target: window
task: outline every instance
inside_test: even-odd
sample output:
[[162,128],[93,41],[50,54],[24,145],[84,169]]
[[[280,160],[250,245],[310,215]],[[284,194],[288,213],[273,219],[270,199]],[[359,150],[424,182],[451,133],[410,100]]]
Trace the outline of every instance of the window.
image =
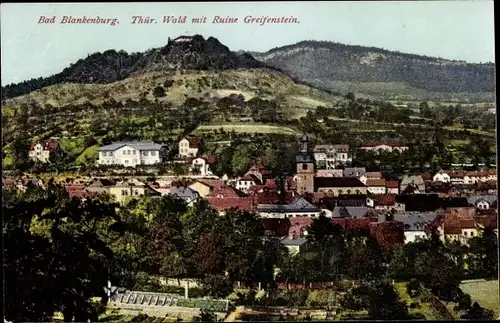
[[151,151],[151,156],[156,156],[156,151]]
[[132,152],[132,155],[136,155],[136,151],[134,149]]
[[306,164],[302,164],[302,168],[303,170],[307,170],[308,169],[308,165]]
[[124,149],[122,152],[123,155],[126,155],[126,151]]
[[475,236],[474,235],[474,232],[473,231],[470,233],[471,237]]
[[131,150],[127,150],[127,155],[131,155]]
[[464,233],[464,237],[465,235],[467,238],[468,232],[466,230]]
[[148,151],[143,151],[143,156],[148,156]]
[[127,164],[129,163],[129,160],[124,160],[124,163]]
[[113,152],[109,152],[108,154],[109,156],[113,156]]

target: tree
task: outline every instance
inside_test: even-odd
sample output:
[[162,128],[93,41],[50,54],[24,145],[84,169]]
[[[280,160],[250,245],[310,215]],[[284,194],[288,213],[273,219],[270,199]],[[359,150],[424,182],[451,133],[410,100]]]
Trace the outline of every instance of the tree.
[[109,265],[113,260],[114,254],[109,247],[109,241],[115,239],[121,227],[122,222],[115,212],[117,206],[104,199],[95,199],[83,201],[75,199],[70,199],[63,187],[51,186],[47,190],[37,187],[28,187],[25,193],[17,193],[12,189],[3,187],[2,214],[2,224],[4,243],[4,273],[7,278],[4,282],[5,294],[5,316],[7,320],[20,321],[36,321],[49,320],[56,311],[62,311],[65,321],[97,321],[100,309],[91,302],[91,297],[101,296],[105,302],[107,298],[104,289],[111,273]]
[[157,86],[153,89],[153,93],[154,97],[158,98],[161,97],[165,97],[166,95],[165,88],[161,86]]

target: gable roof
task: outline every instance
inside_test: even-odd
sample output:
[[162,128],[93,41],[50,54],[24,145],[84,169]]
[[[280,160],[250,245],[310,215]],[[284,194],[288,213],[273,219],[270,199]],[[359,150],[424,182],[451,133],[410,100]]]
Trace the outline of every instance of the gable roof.
[[343,169],[343,176],[346,177],[356,177],[357,175],[361,176],[366,174],[366,168],[364,167],[358,167],[350,168],[352,167],[348,167]]
[[204,197],[218,212],[222,212],[227,211],[233,209],[244,211],[253,212],[254,210],[254,204],[253,197],[244,197],[228,198],[208,197]]
[[214,189],[207,196],[207,197],[232,198],[242,197],[246,197],[249,195],[231,186],[219,186],[219,187],[212,188]]
[[181,187],[173,186],[168,190],[168,194],[174,196],[176,196],[183,199],[194,198],[198,197],[200,195],[196,191],[188,187]]
[[393,214],[393,220],[403,223],[405,231],[425,231],[430,223],[434,221],[438,215],[436,212],[418,212],[414,213]]
[[103,146],[99,148],[99,151],[116,151],[116,150],[126,146],[140,151],[145,150],[160,150],[167,146],[164,144],[159,144],[155,143],[152,141],[125,141],[123,142],[116,142],[112,144]]
[[396,199],[396,194],[381,194],[379,195],[375,195],[370,198],[372,198],[374,202],[374,206],[391,206],[395,205]]
[[312,204],[302,197],[298,197],[289,204],[263,204],[259,203],[257,206],[257,212],[277,212],[281,213],[282,212],[286,213],[291,212],[291,213],[306,212],[320,212],[319,208]]

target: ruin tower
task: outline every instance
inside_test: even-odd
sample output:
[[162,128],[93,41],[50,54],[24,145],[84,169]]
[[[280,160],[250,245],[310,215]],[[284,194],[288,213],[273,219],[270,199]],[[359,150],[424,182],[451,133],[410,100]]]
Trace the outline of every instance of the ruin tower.
[[308,153],[308,142],[309,144],[308,136],[304,134],[300,139],[300,152],[296,156],[297,183],[297,191],[299,194],[310,193],[314,193],[314,177],[315,173],[314,166],[314,160],[312,156]]

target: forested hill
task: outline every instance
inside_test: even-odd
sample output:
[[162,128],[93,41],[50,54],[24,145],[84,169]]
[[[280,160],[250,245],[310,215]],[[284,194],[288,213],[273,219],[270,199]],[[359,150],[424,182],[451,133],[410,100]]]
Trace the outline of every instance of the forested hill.
[[[256,58],[267,64],[281,69],[295,77],[314,84],[338,91],[346,90],[342,85],[354,83],[359,87],[358,91],[369,90],[366,84],[378,83],[372,92],[389,92],[421,96],[425,93],[455,94],[491,93],[495,90],[495,63],[475,64],[432,57],[390,51],[380,48],[346,45],[332,42],[320,41],[304,41],[296,44],[272,49],[264,53],[253,53]],[[381,88],[382,83],[389,85]]]
[[135,53],[129,54],[124,51],[109,50],[102,53],[95,53],[70,65],[61,72],[50,77],[34,79],[16,84],[12,84],[2,87],[2,100],[25,94],[44,87],[62,83],[112,83],[134,75],[165,69],[173,69],[180,68],[185,69],[214,70],[220,70],[240,68],[253,68],[264,67],[264,64],[256,60],[250,54],[237,54],[232,52],[215,38],[211,37],[204,39],[200,34],[192,37],[179,37],[173,40],[169,39],[166,46],[149,50],[143,53]]

